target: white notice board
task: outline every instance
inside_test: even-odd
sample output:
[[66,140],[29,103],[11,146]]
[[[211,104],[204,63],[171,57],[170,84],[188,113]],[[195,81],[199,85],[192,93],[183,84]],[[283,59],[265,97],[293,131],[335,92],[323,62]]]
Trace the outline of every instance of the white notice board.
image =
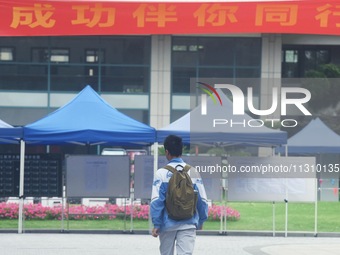
[[86,155],[68,155],[66,158],[66,197],[84,197],[89,198],[93,197],[97,198],[118,197],[126,198],[130,196],[130,168],[129,157],[125,155],[121,156],[116,155],[112,156]]
[[[316,173],[312,171],[315,164],[315,157],[231,157],[227,159],[232,170],[228,174],[228,201],[282,201],[286,200],[296,202],[314,202],[316,199]],[[257,169],[261,169],[265,172],[256,172]]]

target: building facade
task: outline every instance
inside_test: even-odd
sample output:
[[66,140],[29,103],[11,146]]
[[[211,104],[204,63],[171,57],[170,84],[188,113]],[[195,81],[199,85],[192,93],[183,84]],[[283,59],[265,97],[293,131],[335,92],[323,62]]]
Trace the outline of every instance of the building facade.
[[[205,35],[196,36],[190,35],[116,36],[63,36],[23,37],[0,37],[0,99],[1,119],[13,125],[25,125],[43,117],[48,113],[64,105],[87,85],[91,85],[102,97],[114,107],[132,117],[156,128],[164,127],[190,110],[190,102],[189,98],[191,78],[231,78],[235,79],[246,78],[295,78],[304,77],[305,72],[325,63],[340,64],[340,37],[320,35],[264,34],[244,34],[242,35],[221,35],[217,36]],[[263,107],[270,99],[270,90],[265,84],[261,84],[254,91]]]

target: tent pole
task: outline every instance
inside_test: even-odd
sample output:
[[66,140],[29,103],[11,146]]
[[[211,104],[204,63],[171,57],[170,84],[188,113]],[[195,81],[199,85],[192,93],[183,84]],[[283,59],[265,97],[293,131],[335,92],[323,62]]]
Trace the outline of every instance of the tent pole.
[[223,233],[223,229],[224,213],[224,199],[223,197],[224,193],[223,186],[221,186],[221,195],[223,203],[221,207],[220,208],[221,212],[219,213],[221,213],[220,220],[220,229],[219,234],[222,234]]
[[288,189],[287,178],[285,178],[285,191],[286,195],[285,196],[286,198],[284,199],[285,205],[285,237],[289,236],[288,235]]
[[[153,144],[153,148],[154,154],[153,152],[154,160],[154,169],[153,180],[154,178],[154,177],[158,169],[158,142],[156,142]],[[153,224],[152,226],[152,224],[150,210],[150,205],[149,207],[149,233],[151,234]]]
[[[130,233],[133,233],[134,229],[133,223],[134,207],[134,188],[130,188],[130,202],[131,200],[130,208],[131,206],[130,210],[131,214],[130,215]],[[130,176],[131,174],[131,167],[132,163],[130,159],[130,166],[129,164],[130,170]],[[134,181],[134,177],[132,177],[133,179]]]
[[24,193],[24,173],[25,153],[25,142],[22,140],[20,140],[20,169],[19,188],[19,203],[18,222],[18,232],[19,234],[23,233],[23,221]]
[[154,148],[154,174],[157,172],[158,168],[158,142],[155,142],[153,146]]
[[228,193],[227,195],[228,191],[226,186],[224,189],[224,195],[225,211],[225,215],[224,228],[225,235],[227,232],[227,222],[228,216],[227,212],[228,214],[227,208],[228,210],[228,199],[227,201]]

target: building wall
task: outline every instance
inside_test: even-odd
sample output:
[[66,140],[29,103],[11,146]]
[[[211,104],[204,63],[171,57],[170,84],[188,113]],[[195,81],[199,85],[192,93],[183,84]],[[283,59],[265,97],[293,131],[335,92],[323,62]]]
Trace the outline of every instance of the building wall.
[[[195,77],[212,77],[231,76],[236,79],[242,76],[242,70],[248,70],[243,77],[260,70],[258,77],[263,79],[258,89],[259,105],[264,109],[270,107],[273,86],[281,87],[280,79],[282,75],[282,47],[312,47],[329,50],[330,59],[331,63],[340,63],[340,37],[336,36],[264,34],[263,35],[253,34],[254,35],[184,36],[156,35],[145,37],[134,37],[135,41],[129,41],[128,37],[84,37],[79,46],[79,39],[71,37],[63,37],[19,38],[7,37],[0,38],[0,57],[5,56],[1,49],[15,47],[14,53],[17,64],[0,60],[0,118],[13,125],[24,125],[32,122],[63,105],[73,98],[88,82],[92,82],[95,89],[114,107],[136,119],[157,128],[164,127],[190,110],[190,102],[187,89],[181,92],[181,82],[185,83],[191,73]],[[71,49],[68,63],[53,63],[33,62],[33,49],[49,48]],[[253,64],[254,57],[244,53],[242,49],[232,48],[243,38],[259,38],[261,46],[259,50],[258,64]],[[97,52],[98,56],[104,54],[106,60],[93,63],[85,61],[84,51],[91,49],[104,49],[104,53]],[[128,70],[134,70],[138,68],[138,78],[133,80]],[[180,47],[188,43],[187,47],[197,46],[182,54]],[[71,86],[55,87],[59,80],[62,84],[69,79]],[[176,74],[188,69],[183,79]],[[142,47],[138,46],[140,41],[144,42]],[[279,111],[272,116],[278,118]],[[124,79],[130,84],[123,84]],[[45,73],[50,71],[50,77]],[[174,47],[180,52],[175,52]],[[224,75],[223,69],[227,70]],[[194,52],[199,50],[203,52]]]
[[[151,45],[149,36],[123,36],[119,37],[109,36],[83,37],[0,37],[0,118],[13,125],[25,125],[43,117],[50,112],[62,106],[68,102],[82,89],[87,85],[91,85],[108,103],[134,118],[145,123],[149,123],[149,113],[150,103],[149,99],[150,83],[150,55]],[[10,56],[8,50],[12,51]]]

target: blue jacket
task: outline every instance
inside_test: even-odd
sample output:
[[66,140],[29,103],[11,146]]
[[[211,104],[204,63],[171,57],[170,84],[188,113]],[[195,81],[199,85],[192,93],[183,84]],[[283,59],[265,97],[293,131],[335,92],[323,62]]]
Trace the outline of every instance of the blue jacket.
[[[150,211],[153,224],[155,228],[159,228],[162,232],[173,228],[178,228],[182,225],[192,225],[199,229],[201,228],[204,222],[208,217],[208,207],[206,194],[204,186],[201,178],[198,173],[192,173],[192,169],[188,172],[191,177],[194,185],[194,189],[198,191],[198,195],[197,208],[195,215],[191,219],[183,220],[174,220],[169,218],[165,205],[165,199],[169,181],[172,173],[166,169],[160,167],[155,174],[153,183],[151,203]],[[183,166],[187,165],[185,164],[181,158],[177,158],[171,161],[167,164],[175,168],[179,164]]]

